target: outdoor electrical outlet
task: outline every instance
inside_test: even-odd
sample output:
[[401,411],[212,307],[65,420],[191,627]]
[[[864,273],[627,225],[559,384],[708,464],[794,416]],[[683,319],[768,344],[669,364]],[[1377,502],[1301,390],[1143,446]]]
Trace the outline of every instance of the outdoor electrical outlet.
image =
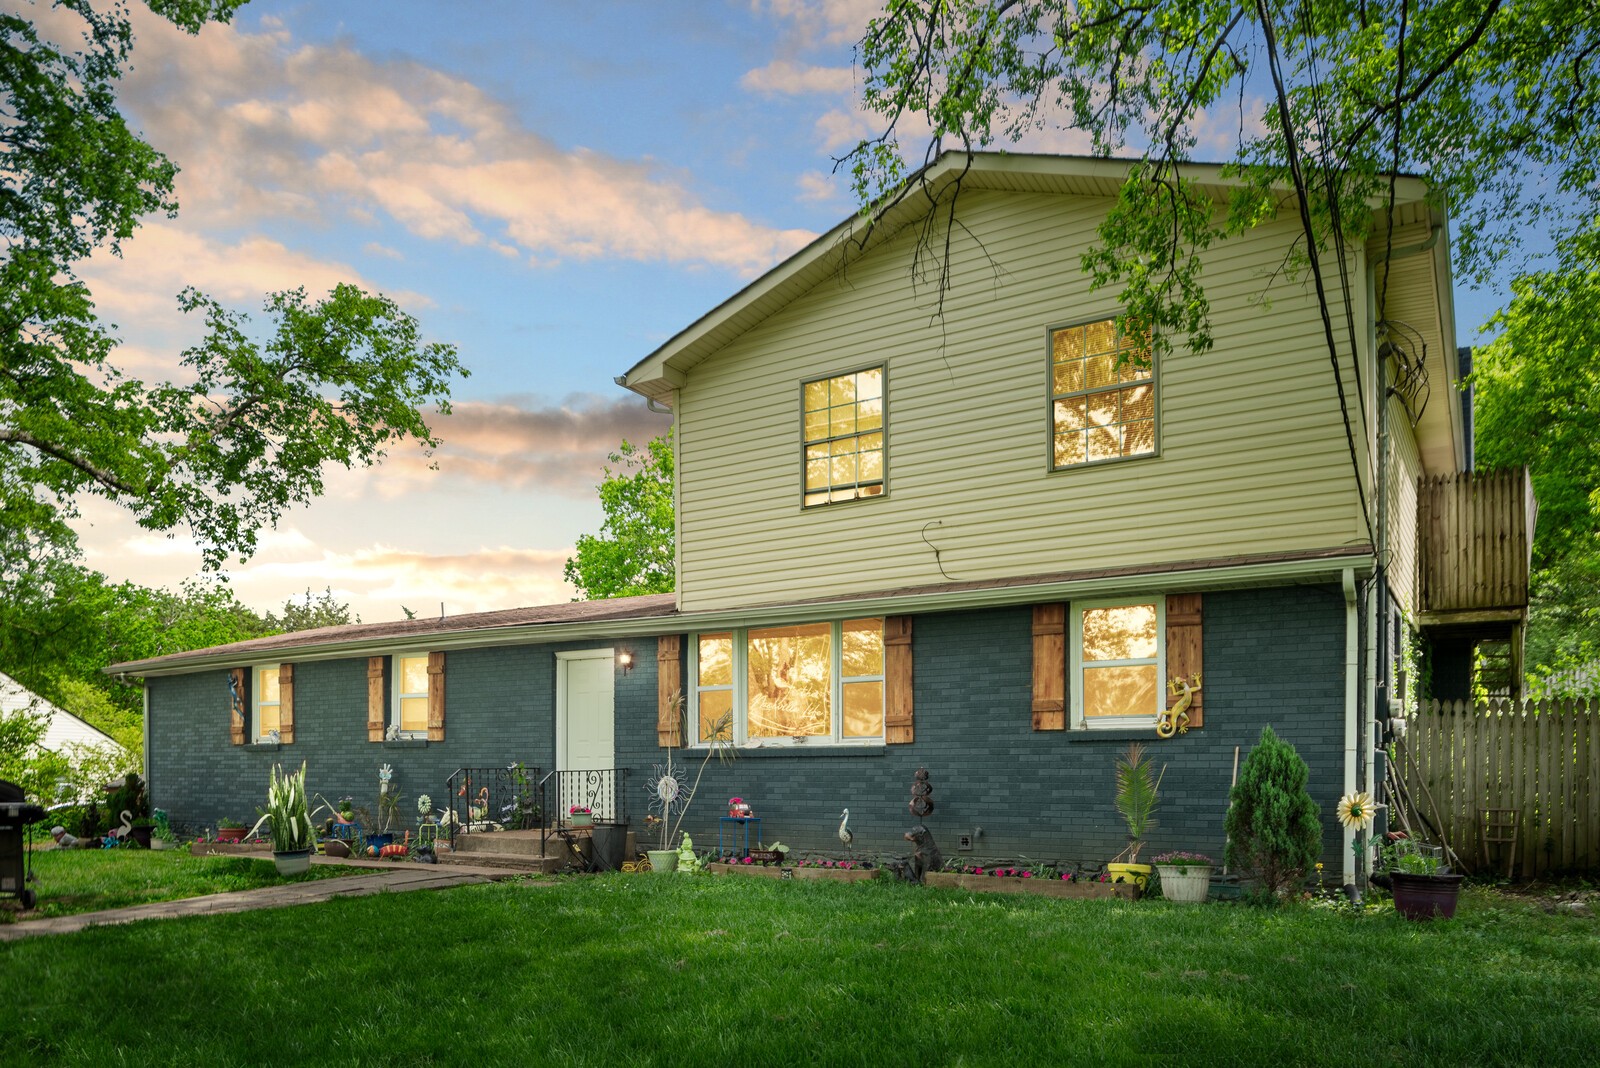
[[971,851],[973,848],[973,835],[969,834],[962,834],[958,836],[958,851]]

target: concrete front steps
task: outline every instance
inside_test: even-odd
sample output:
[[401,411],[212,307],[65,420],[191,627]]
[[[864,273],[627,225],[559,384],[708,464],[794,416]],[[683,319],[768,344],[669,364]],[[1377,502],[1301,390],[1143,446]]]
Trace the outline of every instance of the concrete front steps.
[[548,874],[563,869],[569,860],[567,847],[558,837],[550,835],[548,843],[551,855],[541,854],[541,832],[537,830],[503,831],[457,835],[454,850],[440,849],[436,854],[440,865],[455,864]]
[[[574,857],[561,836],[552,830],[544,839],[548,854],[541,854],[541,832],[537,830],[510,830],[457,835],[454,851],[438,851],[437,858],[441,864],[454,864],[546,873],[580,868],[583,860]],[[636,856],[636,840],[633,831],[628,831],[623,859],[631,859]],[[587,831],[578,831],[579,836],[587,836]]]

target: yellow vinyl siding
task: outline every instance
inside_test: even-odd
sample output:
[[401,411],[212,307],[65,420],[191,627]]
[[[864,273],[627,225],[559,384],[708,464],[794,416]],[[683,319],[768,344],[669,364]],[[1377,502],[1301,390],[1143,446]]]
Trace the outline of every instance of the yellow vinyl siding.
[[[911,291],[909,234],[851,266],[844,277],[822,283],[687,372],[679,397],[681,604],[695,610],[933,583],[1342,546],[1365,539],[1314,295],[1301,282],[1271,277],[1296,229],[1291,219],[1208,252],[1204,277],[1212,303],[1217,347],[1199,358],[1182,347],[1158,366],[1158,456],[1051,472],[1047,327],[1118,313],[1112,293],[1091,293],[1078,265],[1105,203],[1080,196],[963,193],[961,213],[994,262],[967,237],[954,241],[955,282],[941,323],[930,323],[932,287]],[[798,393],[802,381],[870,364],[886,365],[889,453],[888,493],[881,498],[801,511]]]
[[1390,398],[1388,404],[1389,463],[1386,467],[1388,482],[1386,537],[1388,552],[1388,578],[1394,599],[1414,620],[1417,609],[1416,591],[1418,568],[1417,519],[1418,497],[1417,480],[1422,470],[1416,439],[1404,407],[1397,398]]

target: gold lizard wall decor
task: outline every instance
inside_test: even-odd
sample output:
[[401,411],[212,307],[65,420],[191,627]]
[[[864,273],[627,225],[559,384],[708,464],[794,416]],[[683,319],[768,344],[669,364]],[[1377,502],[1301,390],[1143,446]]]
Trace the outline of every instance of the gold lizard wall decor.
[[1178,696],[1179,700],[1170,708],[1158,713],[1156,731],[1158,737],[1165,739],[1171,738],[1176,734],[1187,733],[1189,720],[1188,711],[1193,702],[1194,694],[1202,689],[1201,673],[1195,673],[1186,680],[1181,676],[1175,676],[1169,680],[1169,693],[1174,696]]

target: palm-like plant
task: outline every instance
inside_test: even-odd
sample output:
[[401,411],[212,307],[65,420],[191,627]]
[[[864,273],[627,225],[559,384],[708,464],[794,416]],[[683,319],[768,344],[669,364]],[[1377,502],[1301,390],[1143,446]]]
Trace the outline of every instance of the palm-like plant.
[[306,786],[307,765],[303,762],[297,773],[283,773],[280,766],[274,765],[271,772],[268,801],[264,815],[246,837],[254,838],[265,824],[270,824],[270,836],[274,852],[300,852],[315,848],[315,832],[308,809]]
[[1143,744],[1135,741],[1117,758],[1115,771],[1116,787],[1116,807],[1127,824],[1129,844],[1124,853],[1127,857],[1127,863],[1136,864],[1139,852],[1144,844],[1143,839],[1148,830],[1155,822],[1155,813],[1159,800],[1159,788],[1165,772],[1165,765],[1159,775],[1153,775],[1151,761],[1145,753]]

